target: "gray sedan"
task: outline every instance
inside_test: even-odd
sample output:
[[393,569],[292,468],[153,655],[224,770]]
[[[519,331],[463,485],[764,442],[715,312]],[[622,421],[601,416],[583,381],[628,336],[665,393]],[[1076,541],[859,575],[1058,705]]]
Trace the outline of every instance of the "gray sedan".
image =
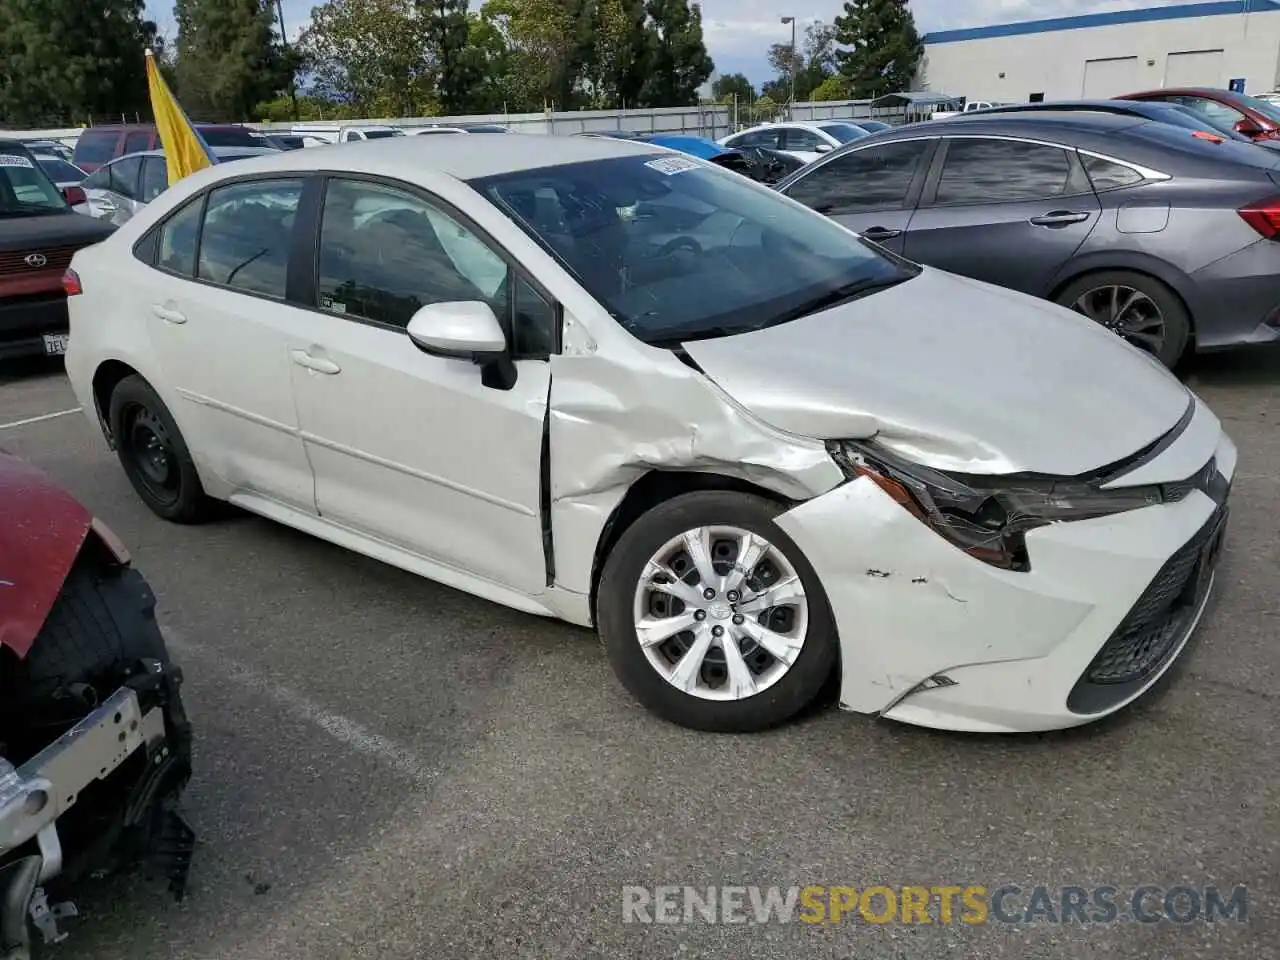
[[[118,225],[126,222],[168,187],[167,165],[163,150],[152,150],[122,156],[101,167],[82,181],[80,185],[86,194],[86,209],[82,211],[96,218],[107,220]],[[275,148],[265,147],[210,147],[219,163],[281,152]]]
[[1280,340],[1280,156],[1251,144],[1131,116],[1047,111],[993,116],[979,114],[877,134],[832,153],[780,182],[777,189],[911,260],[1056,301],[1094,319],[1172,367],[1187,351]]

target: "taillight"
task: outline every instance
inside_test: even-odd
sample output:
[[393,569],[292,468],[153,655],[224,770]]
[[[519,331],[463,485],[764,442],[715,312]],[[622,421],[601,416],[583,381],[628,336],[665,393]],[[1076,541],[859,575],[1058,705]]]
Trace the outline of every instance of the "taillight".
[[62,191],[64,198],[69,205],[74,206],[87,203],[87,196],[84,190],[80,186],[73,185],[65,187]]
[[68,297],[79,295],[83,293],[82,285],[78,275],[73,269],[69,268],[64,272],[62,279],[62,284],[64,291]]
[[1266,200],[1243,207],[1237,211],[1240,217],[1262,236],[1268,239],[1276,239],[1280,232],[1280,197],[1274,197]]

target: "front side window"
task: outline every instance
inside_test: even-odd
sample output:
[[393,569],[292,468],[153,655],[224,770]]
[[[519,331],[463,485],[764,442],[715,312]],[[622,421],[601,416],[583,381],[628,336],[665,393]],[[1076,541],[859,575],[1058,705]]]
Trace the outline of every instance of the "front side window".
[[471,180],[472,184],[553,255],[631,334],[648,343],[659,343],[735,334],[779,324],[846,299],[916,276],[916,268],[882,252],[826,218],[806,210],[732,172],[692,158],[675,155],[642,155],[576,163]]
[[1173,102],[1177,103],[1190,109],[1203,116],[1212,123],[1234,129],[1234,125],[1247,118],[1243,112],[1225,104],[1207,98],[1194,96],[1180,96],[1173,98]]
[[854,151],[828,160],[791,185],[785,192],[794,199],[820,212],[834,214],[846,212],[901,209],[905,205],[918,166],[930,143],[926,140],[913,140],[885,144]]
[[201,279],[244,291],[282,299],[286,292],[287,270],[293,225],[303,187],[303,181],[282,179],[232,184],[217,188],[210,193],[200,238],[197,276]]
[[67,209],[67,204],[61,193],[48,176],[32,158],[24,153],[9,153],[0,147],[0,218],[28,216]]
[[404,328],[417,310],[426,304],[463,301],[485,301],[502,317],[509,309],[506,262],[482,240],[451,217],[415,195],[381,184],[333,179],[328,186],[323,212],[319,250],[318,301],[323,310]]
[[1005,140],[976,138],[950,140],[935,198],[937,204],[961,204],[1024,201],[1054,198],[1068,193],[1072,167],[1067,152],[1059,147]]
[[109,167],[110,173],[109,190],[123,197],[131,199],[136,198],[138,191],[138,185],[142,164],[142,157],[130,157],[113,162]]

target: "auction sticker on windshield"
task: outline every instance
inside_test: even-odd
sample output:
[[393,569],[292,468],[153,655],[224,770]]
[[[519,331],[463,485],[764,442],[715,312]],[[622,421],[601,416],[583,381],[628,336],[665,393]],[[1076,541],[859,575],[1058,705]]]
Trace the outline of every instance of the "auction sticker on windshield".
[[24,156],[16,155],[0,154],[0,167],[10,167],[33,168],[33,162]]
[[665,157],[646,162],[645,166],[665,174],[675,174],[698,168],[699,164],[695,160],[683,157]]

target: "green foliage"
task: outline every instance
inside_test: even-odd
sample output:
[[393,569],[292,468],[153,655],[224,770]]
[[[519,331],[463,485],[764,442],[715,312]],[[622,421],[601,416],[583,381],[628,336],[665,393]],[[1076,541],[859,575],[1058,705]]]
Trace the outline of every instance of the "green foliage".
[[679,106],[696,104],[698,90],[712,74],[714,66],[703,41],[700,5],[686,0],[647,0],[646,9],[651,22],[650,58],[640,100],[646,106]]
[[712,91],[714,99],[721,103],[733,103],[736,96],[739,103],[749,103],[755,99],[755,89],[746,76],[740,73],[719,76],[712,84]]
[[850,84],[846,77],[838,74],[830,75],[820,84],[810,92],[809,97],[810,101],[832,101],[852,99],[850,95]]
[[176,75],[178,84],[175,93],[190,116],[206,120],[237,121],[252,119],[255,105],[289,87],[299,64],[284,48],[276,28],[275,0],[176,0],[174,11],[178,27]]
[[798,102],[812,99],[811,93],[836,71],[836,27],[821,21],[814,21],[805,28],[803,40],[798,43],[798,49],[793,52],[790,42],[772,44],[768,52],[768,60],[777,77],[765,86],[775,98],[784,101],[790,98],[791,90],[791,72],[793,59],[795,67],[795,98]]
[[850,81],[850,90],[852,98],[869,98],[909,90],[924,51],[907,0],[848,0],[844,4],[844,14],[835,20],[836,40],[841,46],[851,48],[837,52],[840,73]]
[[156,43],[156,25],[145,18],[143,0],[0,0],[0,125],[18,128],[116,120],[150,115],[144,51]]
[[477,89],[481,80],[484,63],[478,52],[471,47],[471,19],[469,15],[469,0],[417,0],[418,15],[422,22],[429,51],[434,56],[436,71],[436,92],[442,111],[447,114],[464,114],[477,111]]

